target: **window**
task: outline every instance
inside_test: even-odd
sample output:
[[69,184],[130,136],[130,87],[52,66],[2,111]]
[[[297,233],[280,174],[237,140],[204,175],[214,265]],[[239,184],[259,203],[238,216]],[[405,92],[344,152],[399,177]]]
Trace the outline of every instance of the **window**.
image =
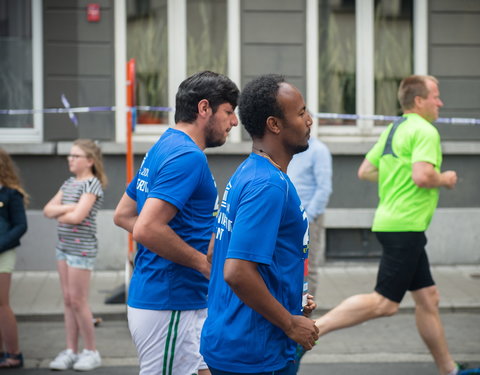
[[[150,1],[146,0],[127,0],[127,59],[135,58],[136,68],[136,104],[142,106],[168,106],[168,32],[167,9],[167,0]],[[168,116],[167,112],[149,111],[139,111],[137,120],[138,124],[159,124],[168,122]]]
[[227,4],[226,0],[187,0],[187,74],[188,76],[199,71],[208,70],[223,74],[227,74]]
[[[27,110],[42,108],[42,77],[41,28],[41,16],[42,2],[27,0],[0,0],[0,109],[12,110],[27,109]],[[36,142],[41,141],[42,115],[38,114],[26,114],[12,115],[0,114],[0,134],[2,141],[8,142],[13,141]],[[32,61],[36,61],[35,66]]]
[[[173,106],[171,92],[173,81],[182,80],[187,76],[202,70],[210,70],[221,73],[226,74],[228,69],[227,20],[227,0],[127,0],[127,59],[135,58],[136,64],[136,101],[138,106],[153,106],[164,107]],[[169,119],[168,112],[152,111],[139,111],[137,118],[138,127],[138,133],[147,134],[164,130],[164,127],[143,127],[140,125],[155,125],[168,124]],[[182,55],[183,43],[186,47],[186,56]],[[184,40],[177,44],[179,35],[183,35]],[[169,63],[169,58],[175,59],[175,63]],[[174,21],[169,22],[170,16]],[[169,50],[173,55],[169,57]]]
[[[0,0],[0,61],[0,109],[41,109],[43,100],[42,91],[42,21],[42,1],[20,0]],[[0,114],[0,137],[3,142],[38,142],[42,140],[42,113],[32,114],[12,115]]]
[[[398,87],[402,79],[407,76],[412,74],[413,70],[413,41],[412,0],[381,0],[375,2],[375,30],[374,58],[375,68],[374,72],[375,78],[375,114],[388,115],[394,116],[402,113],[397,98],[397,93]],[[385,124],[390,122],[381,122],[377,121],[375,125]]]
[[[328,113],[370,115],[397,115],[401,113],[397,100],[397,90],[401,79],[413,73],[413,12],[414,0],[317,0],[318,20],[318,52],[318,111]],[[371,121],[320,119],[319,125],[355,125],[360,128],[370,128],[374,125],[383,125],[387,122]]]
[[[356,90],[356,57],[355,22],[355,1],[319,0],[319,18],[318,53],[319,99],[318,108],[320,112],[348,114],[355,114]],[[353,124],[348,120],[320,120],[324,124]]]
[[[33,104],[32,49],[32,33],[31,4],[29,0],[23,0],[19,1],[11,0],[0,0],[0,51],[2,51],[0,58],[0,108],[5,109],[33,109]],[[23,115],[0,115],[0,127],[5,128],[33,128],[33,115],[29,114]]]

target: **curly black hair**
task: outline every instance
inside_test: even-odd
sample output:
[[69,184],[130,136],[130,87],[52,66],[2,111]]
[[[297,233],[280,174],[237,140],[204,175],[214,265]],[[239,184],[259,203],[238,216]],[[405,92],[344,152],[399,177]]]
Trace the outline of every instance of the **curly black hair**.
[[266,120],[270,116],[274,116],[279,118],[283,118],[283,111],[277,100],[278,91],[281,83],[285,82],[284,76],[276,74],[267,74],[258,77],[247,83],[240,96],[239,103],[239,113],[240,119],[243,125],[252,138],[262,138],[265,133]]
[[226,103],[230,103],[234,109],[236,108],[239,94],[239,90],[234,82],[227,77],[223,75],[209,71],[203,71],[194,74],[183,81],[179,87],[176,96],[176,100],[175,123],[182,122],[192,123],[196,120],[198,113],[198,102],[204,99],[208,100],[214,114],[217,110],[219,105]]

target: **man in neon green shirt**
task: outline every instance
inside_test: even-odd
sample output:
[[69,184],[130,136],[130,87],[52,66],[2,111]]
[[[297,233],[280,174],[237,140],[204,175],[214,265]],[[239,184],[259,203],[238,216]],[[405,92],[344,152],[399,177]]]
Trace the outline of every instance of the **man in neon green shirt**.
[[383,251],[374,292],[350,297],[315,322],[321,336],[331,331],[358,324],[370,319],[395,314],[407,290],[411,292],[416,305],[416,320],[419,333],[430,351],[441,375],[455,375],[480,374],[480,369],[462,369],[452,358],[447,345],[438,309],[439,294],[431,275],[429,262],[425,249],[426,242],[425,231],[428,227],[437,204],[439,187],[454,188],[458,178],[454,171],[440,172],[442,157],[439,132],[432,124],[438,117],[439,108],[444,105],[440,99],[437,79],[431,76],[409,76],[400,83],[398,98],[404,113],[401,118],[388,126],[372,149],[367,154],[358,171],[358,178],[378,183],[379,201],[372,228],[383,247]]

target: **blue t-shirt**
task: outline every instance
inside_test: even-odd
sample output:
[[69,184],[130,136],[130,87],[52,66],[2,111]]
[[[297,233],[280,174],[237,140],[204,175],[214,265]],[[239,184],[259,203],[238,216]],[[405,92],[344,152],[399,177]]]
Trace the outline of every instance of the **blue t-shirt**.
[[298,315],[302,314],[302,291],[304,272],[304,263],[308,255],[308,220],[296,191],[286,174],[278,170],[266,159],[256,154],[252,154],[239,167],[227,185],[216,222],[216,236],[209,289],[208,316],[203,328],[201,340],[201,352],[207,364],[220,370],[235,372],[257,372],[274,371],[285,367],[289,361],[294,359],[296,343],[287,337],[284,332],[242,302],[224,280],[223,269],[226,258],[242,259],[258,263],[258,269],[271,294],[292,314]]
[[[206,156],[187,134],[174,129],[168,129],[146,155],[138,172],[126,190],[128,196],[137,202],[137,212],[140,213],[147,198],[157,198],[173,204],[178,210],[176,215],[168,224],[186,243],[206,255],[213,230],[218,195],[213,177],[207,163]],[[206,308],[208,281],[199,271],[169,261],[152,252],[139,243],[135,261],[134,271],[129,288],[128,305],[135,308],[158,310],[192,310]]]

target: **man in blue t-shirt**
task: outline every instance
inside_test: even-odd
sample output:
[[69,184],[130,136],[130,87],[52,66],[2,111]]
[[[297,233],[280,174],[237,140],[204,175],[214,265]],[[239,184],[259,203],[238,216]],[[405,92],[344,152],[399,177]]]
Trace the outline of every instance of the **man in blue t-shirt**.
[[297,343],[307,350],[312,348],[318,336],[314,321],[302,315],[309,315],[315,306],[313,300],[302,296],[305,264],[308,257],[308,220],[295,189],[285,172],[293,155],[307,149],[312,119],[305,107],[303,97],[295,87],[285,82],[282,76],[265,74],[247,84],[241,95],[239,107],[241,121],[253,139],[253,152],[239,167],[227,185],[216,222],[215,245],[213,252],[211,280],[209,285],[208,316],[203,328],[201,342],[201,352],[213,375],[228,374],[261,374],[265,373],[288,374],[292,369]]
[[203,150],[208,147],[220,146],[225,142],[229,131],[239,123],[235,114],[239,91],[235,84],[225,76],[206,71],[192,75],[180,84],[176,97],[175,127],[167,130],[145,156],[140,168],[117,206],[114,219],[116,224],[131,232],[138,245],[134,271],[130,284],[128,298],[128,319],[130,331],[138,352],[140,364],[140,375],[156,374],[162,371],[166,374],[210,374],[199,352],[199,337],[206,315],[208,282],[211,266],[207,259],[208,246],[213,240],[214,221],[217,209],[217,190]]

